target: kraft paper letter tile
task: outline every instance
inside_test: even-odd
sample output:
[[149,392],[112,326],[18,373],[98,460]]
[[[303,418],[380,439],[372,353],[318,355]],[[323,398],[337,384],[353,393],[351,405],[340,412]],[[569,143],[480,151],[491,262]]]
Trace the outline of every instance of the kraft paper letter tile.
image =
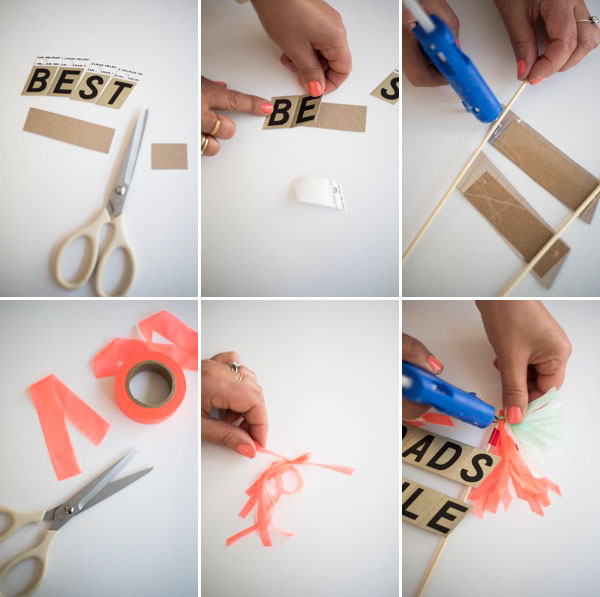
[[263,129],[290,128],[292,125],[298,104],[301,96],[295,95],[297,96],[281,96],[271,98],[271,102],[274,108],[273,112],[269,115],[265,117]]
[[402,520],[419,526],[428,515],[445,499],[443,495],[426,487],[412,481],[403,478],[402,483]]
[[[477,158],[459,185],[459,189],[469,201],[496,229],[502,237],[524,262],[530,261],[554,233],[553,229],[547,224],[482,152]],[[547,289],[551,286],[570,249],[560,238],[536,265],[532,270],[539,280]]]
[[39,56],[36,60],[24,87],[21,95],[47,95],[49,88],[60,65],[61,57],[51,56]]
[[61,65],[52,82],[48,94],[49,96],[62,97],[70,97],[77,85],[89,61],[87,58],[79,58],[63,57],[61,60]]
[[[490,143],[545,189],[571,210],[575,210],[596,187],[600,181],[561,151],[515,114],[510,111],[505,118],[499,133],[490,139]],[[597,203],[597,199],[579,216],[587,223],[591,223]]]
[[317,120],[321,104],[322,97],[315,97],[309,95],[299,96],[291,127],[301,126],[305,126]]
[[108,83],[96,103],[99,105],[110,107],[115,109],[119,109],[141,79],[142,73],[125,69],[117,69],[113,78]]
[[187,154],[187,144],[151,144],[151,169],[188,169]]
[[400,93],[399,90],[399,71],[397,67],[389,76],[385,79],[369,94],[388,103],[395,104],[398,102]]
[[471,509],[470,505],[462,501],[450,497],[442,493],[403,478],[402,482],[403,492],[402,498],[403,502],[402,513],[403,520],[430,532],[445,536],[451,533],[454,528],[461,522]]
[[501,460],[498,456],[463,443],[416,427],[410,436],[407,431],[402,447],[402,460],[419,468],[476,488],[494,469]]
[[341,183],[328,179],[318,177],[306,176],[294,178],[291,184],[291,192],[297,201],[307,203],[329,207],[344,211],[346,210]]
[[403,423],[402,426],[402,447],[404,448],[405,444],[407,444],[417,429],[418,428],[412,425],[408,425]]
[[322,103],[319,112],[317,119],[314,123],[309,123],[305,126],[327,129],[357,132],[365,132],[366,128],[366,117],[367,107],[359,105],[350,105],[342,104]]
[[114,129],[54,113],[34,108],[30,108],[23,130],[96,151],[108,154],[114,133]]
[[115,66],[102,64],[101,63],[91,62],[86,71],[81,78],[77,87],[70,96],[71,99],[81,101],[95,103],[113,75],[116,68]]

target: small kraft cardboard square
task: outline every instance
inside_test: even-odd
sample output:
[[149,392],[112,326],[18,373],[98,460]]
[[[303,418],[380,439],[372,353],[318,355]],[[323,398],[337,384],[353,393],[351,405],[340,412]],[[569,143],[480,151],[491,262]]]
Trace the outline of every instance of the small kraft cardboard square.
[[181,143],[153,143],[151,146],[151,169],[188,169],[187,152],[187,144]]
[[369,94],[390,104],[395,104],[398,102],[400,94],[399,87],[399,69],[396,68]]
[[109,152],[115,130],[111,128],[69,117],[63,115],[34,108],[30,108],[23,130],[75,145],[104,153]]
[[457,499],[452,498],[442,493],[421,485],[403,477],[402,482],[402,520],[428,531],[444,536],[449,535],[470,511],[471,505]]

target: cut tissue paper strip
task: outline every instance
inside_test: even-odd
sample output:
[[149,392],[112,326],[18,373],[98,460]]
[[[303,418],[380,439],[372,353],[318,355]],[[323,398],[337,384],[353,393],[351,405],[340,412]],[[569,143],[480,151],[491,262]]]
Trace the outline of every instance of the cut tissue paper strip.
[[[350,467],[310,462],[311,454],[305,453],[295,459],[289,459],[276,453],[256,445],[257,452],[274,456],[280,460],[271,463],[271,464],[261,476],[246,490],[246,494],[250,497],[246,504],[239,513],[240,518],[245,518],[256,506],[256,523],[249,527],[230,537],[225,541],[228,547],[246,535],[254,531],[258,533],[264,547],[272,546],[269,528],[271,526],[287,537],[292,537],[293,534],[278,528],[272,521],[275,508],[279,500],[284,493],[289,495],[300,492],[303,488],[303,479],[296,465],[311,465],[328,469],[348,475],[352,475],[355,469]],[[296,487],[292,490],[285,489],[283,475],[287,472],[292,473],[296,479]]]
[[109,423],[101,417],[75,394],[54,375],[50,375],[30,386],[30,391],[34,405],[38,415],[47,448],[56,476],[59,481],[81,473],[73,448],[66,425],[65,418],[69,419],[75,426],[95,444],[99,445],[105,436],[109,428]]
[[500,420],[498,425],[496,438],[489,440],[493,444],[492,451],[501,457],[501,461],[479,486],[472,490],[470,498],[474,503],[472,511],[476,516],[482,518],[486,510],[495,514],[501,501],[503,504],[506,512],[512,500],[509,488],[511,480],[517,497],[528,502],[532,511],[543,516],[543,507],[550,506],[549,489],[561,496],[559,486],[546,478],[539,478],[535,477],[523,459],[514,440],[508,434],[504,420]]
[[344,211],[346,210],[346,205],[344,199],[341,183],[329,179],[311,176],[296,177],[292,182],[290,189],[292,194],[298,202],[309,203],[333,208]]
[[[138,323],[138,329],[144,340],[121,338],[115,338],[93,358],[93,369],[96,378],[115,376],[122,363],[138,354],[144,354],[148,349],[166,354],[176,361],[184,370],[198,370],[198,333],[167,311],[162,311]],[[170,344],[153,342],[153,333],[159,334],[171,342]]]

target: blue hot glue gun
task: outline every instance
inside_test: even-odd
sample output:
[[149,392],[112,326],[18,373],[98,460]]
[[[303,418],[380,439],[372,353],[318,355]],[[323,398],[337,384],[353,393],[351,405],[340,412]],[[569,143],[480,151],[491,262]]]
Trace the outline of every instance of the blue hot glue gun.
[[412,31],[419,41],[422,49],[437,69],[446,79],[461,99],[466,110],[474,115],[480,121],[486,123],[494,121],[500,114],[502,110],[502,106],[467,55],[459,48],[453,35],[445,23],[435,15],[428,15],[416,0],[404,0],[405,5],[418,22]]
[[484,429],[495,421],[495,409],[480,399],[473,393],[469,393],[452,385],[423,369],[412,364],[402,361],[402,395],[411,401],[432,406],[439,411],[458,419]]

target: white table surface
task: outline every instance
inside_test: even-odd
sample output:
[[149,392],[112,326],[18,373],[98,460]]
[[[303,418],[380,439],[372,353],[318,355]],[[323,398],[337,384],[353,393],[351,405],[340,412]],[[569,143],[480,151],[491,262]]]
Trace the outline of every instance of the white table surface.
[[202,301],[202,354],[204,359],[224,350],[235,350],[257,375],[265,396],[270,425],[267,447],[284,455],[297,456],[309,450],[315,461],[357,467],[352,477],[315,467],[300,467],[305,483],[304,492],[281,499],[273,521],[283,529],[297,534],[288,539],[273,531],[273,546],[265,549],[255,533],[226,548],[224,539],[254,523],[254,512],[243,520],[236,515],[244,504],[245,491],[274,458],[259,454],[251,461],[229,450],[202,442],[201,459],[202,512],[201,590],[204,597],[306,597],[328,597],[333,595],[394,597],[398,595],[398,498],[399,443],[398,406],[398,301],[282,301]]
[[[501,506],[497,515],[486,513],[483,519],[468,515],[453,532],[425,593],[426,597],[466,597],[518,595],[554,597],[569,595],[587,596],[597,594],[596,546],[600,528],[600,520],[596,514],[596,501],[599,487],[595,461],[597,449],[596,422],[600,414],[600,406],[590,383],[598,361],[598,349],[594,331],[600,326],[600,306],[599,302],[546,301],[545,305],[567,333],[574,346],[561,396],[568,408],[567,429],[564,445],[564,458],[551,460],[541,472],[560,486],[562,497],[550,492],[551,505],[542,517],[531,512],[527,503],[515,498],[506,514]],[[501,404],[501,388],[498,371],[491,365],[494,355],[485,335],[477,309],[471,301],[404,301],[403,306],[403,331],[420,339],[445,364],[444,379],[470,391],[498,408]],[[440,539],[437,535],[403,522],[402,529],[402,586],[404,595],[413,595]],[[403,465],[403,476],[458,498],[464,486],[409,465]],[[485,431],[459,422],[454,428],[430,426],[437,433],[474,445],[480,445]]]
[[[398,296],[399,259],[398,192],[398,135],[399,103],[392,105],[370,96],[371,91],[398,65],[398,3],[394,0],[376,0],[366,3],[356,0],[331,0],[330,4],[343,15],[354,65],[351,75],[339,89],[325,97],[325,102],[367,105],[366,134],[299,127],[291,130],[262,131],[263,117],[234,115],[237,131],[233,140],[223,142],[218,156],[202,159],[202,296]],[[281,52],[265,34],[250,3],[239,5],[232,0],[203,0],[202,5],[202,74],[213,80],[228,82],[228,87],[267,98],[304,93],[292,72],[279,63]],[[342,182],[347,212],[297,202],[288,195],[291,181],[298,176],[318,176]]]
[[[150,473],[79,516],[59,532],[50,549],[47,573],[35,596],[42,597],[119,597],[172,595],[185,596],[197,595],[198,499],[197,491],[198,471],[198,389],[196,372],[186,372],[187,394],[179,409],[168,420],[156,425],[142,425],[127,418],[114,401],[114,378],[95,379],[90,360],[113,336],[132,337],[137,321],[163,309],[170,311],[188,325],[197,329],[197,303],[192,301],[111,301],[5,301],[0,303],[0,326],[3,340],[0,350],[3,382],[0,403],[0,504],[24,511],[47,509],[57,506],[133,447],[139,452],[118,477],[122,477],[150,466],[155,467]],[[111,425],[99,447],[93,444],[71,424],[67,425],[82,474],[57,482],[47,451],[38,417],[28,390],[30,385],[52,372]],[[0,546],[0,568],[12,557],[39,542],[40,525],[28,525]],[[34,567],[29,561],[8,577],[9,583],[21,581],[24,588]],[[0,528],[4,528],[6,518],[0,514]],[[9,590],[4,580],[0,589]]]
[[[83,3],[75,0],[1,0],[0,5],[0,76],[3,92],[0,96],[0,169],[2,184],[0,204],[0,296],[94,296],[90,284],[76,291],[65,290],[56,283],[50,271],[50,254],[63,238],[93,218],[106,201],[117,163],[139,110],[149,107],[149,117],[123,216],[126,236],[136,257],[137,273],[129,296],[198,296],[197,50],[197,3],[193,0],[89,0]],[[75,55],[144,72],[143,78],[119,110],[68,99],[20,95],[37,55]],[[30,107],[55,112],[116,129],[109,154],[105,154],[22,131]],[[151,143],[188,143],[188,170],[150,170]],[[117,280],[123,263],[118,257],[108,263],[108,281]]]
[[[414,88],[403,76],[402,165],[403,188],[402,242],[404,251],[489,128],[463,110],[457,95],[449,88]],[[403,266],[403,296],[496,296],[524,264],[491,225],[473,208],[459,191],[454,191],[434,222]],[[600,178],[600,164],[597,147],[600,52],[596,51],[575,68],[559,74],[525,90],[515,104],[514,111],[541,134],[595,176]],[[460,21],[460,40],[464,51],[469,55],[501,102],[507,103],[519,86],[516,76],[516,62],[507,33],[493,2],[474,2],[470,0],[449,0]],[[513,296],[596,296],[600,294],[600,278],[589,274],[599,266],[600,235],[595,232],[600,225],[597,214],[591,225],[577,220],[563,236],[571,250],[551,289],[547,291],[530,273],[515,290]],[[556,229],[571,212],[489,144],[483,151],[548,223]],[[587,0],[590,14],[600,14],[600,0]]]

